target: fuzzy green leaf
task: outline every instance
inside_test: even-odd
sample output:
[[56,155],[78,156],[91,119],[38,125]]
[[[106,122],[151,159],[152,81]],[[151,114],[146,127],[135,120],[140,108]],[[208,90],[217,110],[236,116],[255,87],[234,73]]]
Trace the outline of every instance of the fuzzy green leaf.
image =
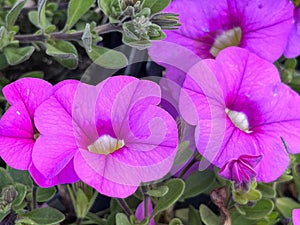
[[237,207],[239,211],[244,213],[245,218],[251,220],[257,220],[261,219],[265,217],[271,213],[274,207],[274,203],[271,200],[267,199],[260,199],[255,205],[251,206],[241,206],[236,205],[236,209]]
[[37,190],[37,201],[40,202],[46,202],[53,198],[56,193],[56,188],[54,187],[46,188],[42,188],[38,187]]
[[89,56],[93,61],[95,63],[105,68],[114,69],[119,69],[125,67],[128,63],[128,61],[125,55],[122,53],[121,52],[106,48],[98,46],[92,46],[92,50],[91,52],[87,52]]
[[22,204],[22,203],[25,198],[27,191],[27,189],[25,185],[18,183],[17,182],[14,186],[17,192],[17,194],[16,198],[13,202],[13,207],[16,207]]
[[17,1],[10,11],[7,14],[5,19],[6,21],[6,26],[7,28],[12,27],[15,23],[21,11],[25,4],[26,0],[20,0],[18,1]]
[[38,24],[39,26],[42,30],[43,32],[47,27],[46,10],[46,4],[47,0],[38,0]]
[[46,53],[51,56],[55,58],[56,62],[57,61],[64,66],[70,69],[73,69],[77,67],[78,63],[78,55],[77,51],[75,47],[71,42],[60,40],[57,41],[50,44],[51,43],[47,43],[47,48]]
[[186,184],[186,188],[184,193],[182,197],[183,198],[181,199],[194,197],[204,192],[213,184],[215,179],[215,175],[213,171],[207,170],[203,171],[196,171],[189,176],[186,180],[185,182]]
[[121,213],[117,213],[116,216],[116,225],[131,225],[131,224],[128,219],[128,218],[125,214]]
[[144,8],[150,8],[151,10],[151,14],[153,14],[157,13],[161,11],[165,8],[170,4],[171,0],[144,0],[141,7]]
[[22,214],[19,214],[19,218],[22,219],[28,219],[34,222],[34,224],[41,225],[52,225],[57,224],[63,221],[65,218],[64,214],[63,214],[59,211],[56,209],[48,207],[49,208],[39,208],[35,209],[30,212]]
[[220,225],[221,223],[221,218],[219,217],[213,212],[205,205],[201,204],[203,205],[200,205],[200,215],[202,220],[205,225]]
[[31,177],[28,171],[25,171],[17,170],[8,166],[7,165],[7,170],[9,174],[10,174],[14,181],[25,185],[29,187],[32,187],[33,182],[32,181]]
[[81,17],[88,11],[90,7],[94,4],[95,0],[71,0],[69,4],[68,11],[68,17],[66,25],[67,30],[68,29],[72,28]]
[[177,218],[173,218],[170,222],[169,225],[183,225],[182,221],[181,220]]
[[14,47],[8,47],[4,48],[4,53],[7,61],[9,65],[16,65],[21,63],[25,61],[30,58],[35,49],[33,46],[29,46],[25,47],[18,48]]
[[293,199],[287,197],[283,197],[281,198],[277,198],[275,202],[275,204],[278,210],[283,216],[287,218],[291,218],[292,214],[292,210],[296,208],[300,208],[300,204],[293,200]]
[[167,194],[160,198],[155,206],[155,207],[150,218],[150,220],[156,215],[160,212],[161,212],[165,210],[171,206],[181,197],[183,193],[185,188],[185,184],[183,180],[179,179],[171,179],[166,185],[168,186],[169,190]]
[[170,189],[166,186],[161,186],[157,187],[156,189],[154,189],[147,191],[147,193],[149,196],[156,197],[163,197],[169,190]]
[[189,206],[188,220],[188,224],[191,225],[202,225],[200,214],[198,210],[196,210],[193,206]]

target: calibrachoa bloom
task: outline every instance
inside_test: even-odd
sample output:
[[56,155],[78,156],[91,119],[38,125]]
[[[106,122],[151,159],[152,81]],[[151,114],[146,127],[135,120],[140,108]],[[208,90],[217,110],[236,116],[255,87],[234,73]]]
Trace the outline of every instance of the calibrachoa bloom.
[[126,197],[134,193],[141,182],[147,182],[157,180],[167,174],[171,167],[175,157],[178,139],[176,123],[169,114],[158,106],[160,99],[160,89],[158,85],[149,81],[141,81],[133,77],[119,76],[109,78],[96,86],[79,83],[64,86],[55,92],[53,96],[43,103],[38,109],[35,116],[36,125],[40,132],[40,136],[36,143],[33,153],[33,161],[38,170],[47,178],[53,177],[69,163],[73,161],[75,170],[81,180],[93,187],[102,194],[114,197]]
[[287,46],[285,50],[284,55],[287,58],[293,58],[298,56],[299,54],[300,56],[300,44],[299,46],[300,40],[300,7],[297,7],[294,12],[294,26],[292,27],[288,42]]
[[296,225],[300,225],[300,209],[294,209],[292,213],[293,224]]
[[[69,82],[67,80],[54,87],[49,83],[41,79],[31,78],[22,78],[8,85],[3,88],[3,93],[8,102],[11,106],[2,117],[0,121],[0,156],[8,165],[16,169],[23,170],[29,170],[35,181],[41,186],[47,186],[61,183],[60,176],[64,176],[64,171],[51,179],[48,180],[41,176],[32,163],[32,153],[35,143],[39,136],[39,132],[36,128],[33,122],[34,114],[40,104],[50,97],[50,96],[56,89]],[[78,177],[75,173],[74,169],[70,168],[67,172],[69,178],[65,181],[72,182],[77,181]]]
[[207,59],[200,62],[189,71],[183,86],[179,106],[183,118],[192,125],[196,125],[195,138],[199,152],[216,166],[221,167],[229,160],[237,158],[242,155],[262,155],[262,159],[259,165],[255,168],[258,181],[267,182],[275,180],[285,171],[289,162],[289,155],[285,148],[283,139],[290,153],[300,153],[300,147],[300,103],[300,96],[281,82],[276,66],[243,49],[235,47],[231,47],[221,51],[216,60]]
[[261,156],[242,155],[236,159],[228,160],[230,161],[226,162],[219,172],[220,175],[225,178],[229,180],[231,180],[238,184],[247,184],[251,182],[256,176],[257,174],[255,170],[254,169],[258,164],[261,160]]
[[174,12],[180,14],[179,18],[182,25],[178,30],[170,31],[166,31],[167,37],[165,40],[177,43],[186,47],[193,51],[202,58],[211,58],[216,57],[221,50],[229,46],[238,46],[248,49],[263,58],[273,62],[281,56],[286,46],[290,30],[293,23],[293,3],[288,0],[246,0],[242,1],[238,0],[175,0],[163,11],[168,12]]

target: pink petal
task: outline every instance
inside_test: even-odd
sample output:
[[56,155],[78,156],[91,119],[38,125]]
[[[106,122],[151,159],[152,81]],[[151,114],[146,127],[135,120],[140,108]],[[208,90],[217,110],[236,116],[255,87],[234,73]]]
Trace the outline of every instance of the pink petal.
[[17,102],[9,108],[2,117],[0,121],[0,155],[3,160],[10,166],[16,169],[25,170],[27,169],[31,161],[31,155],[33,146],[35,141],[34,138],[34,130],[32,122],[27,110],[22,102]]
[[292,211],[292,215],[293,223],[295,225],[300,225],[300,209],[295,209]]
[[8,85],[3,88],[3,93],[9,103],[12,105],[20,101],[23,102],[26,107],[31,118],[33,118],[34,113],[36,108],[45,100],[52,94],[52,85],[49,83],[41,79],[33,78],[22,78]]
[[100,193],[111,197],[124,198],[128,197],[136,191],[138,187],[138,185],[133,186],[121,184],[117,183],[119,182],[114,182],[102,176],[92,167],[88,164],[87,165],[86,161],[79,152],[75,155],[74,159],[75,165],[75,170],[78,175],[82,181],[95,188]]
[[294,11],[294,25],[292,28],[289,38],[287,46],[285,50],[284,55],[287,58],[293,58],[298,56],[299,54],[300,56],[300,49],[299,45],[300,39],[300,20],[299,22],[300,16],[300,7],[297,7]]

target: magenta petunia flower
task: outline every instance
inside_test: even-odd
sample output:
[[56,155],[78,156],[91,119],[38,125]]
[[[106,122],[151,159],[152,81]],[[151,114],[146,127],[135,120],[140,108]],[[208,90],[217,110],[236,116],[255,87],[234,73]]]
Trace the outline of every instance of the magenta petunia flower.
[[[39,132],[36,128],[33,122],[34,114],[39,105],[43,102],[59,87],[68,82],[68,81],[63,82],[54,87],[50,84],[42,79],[30,78],[22,78],[8,85],[3,88],[3,93],[8,102],[11,106],[2,117],[0,121],[0,156],[8,165],[16,169],[23,170],[29,170],[34,180],[41,186],[51,186],[62,182],[58,176],[50,180],[41,177],[32,162],[32,153],[36,140],[39,136]],[[77,176],[74,173],[74,169],[70,169],[66,172],[70,175],[68,177],[78,180]]]
[[182,25],[178,30],[166,31],[167,37],[165,40],[185,46],[194,52],[202,58],[214,58],[223,49],[230,46],[238,46],[249,50],[255,53],[259,56],[272,62],[276,60],[283,54],[293,22],[293,3],[288,0],[277,0],[273,1],[267,0],[247,0],[243,1],[237,0],[212,0],[175,0],[163,11],[178,13],[180,22]]
[[162,178],[170,169],[175,157],[178,139],[176,123],[169,114],[158,106],[160,99],[160,87],[151,81],[141,81],[132,77],[120,76],[109,78],[96,86],[78,83],[70,85],[65,85],[39,107],[35,115],[36,125],[41,134],[36,143],[33,153],[33,161],[37,168],[45,177],[50,178],[54,176],[66,166],[69,162],[73,161],[75,170],[82,181],[90,185],[103,194],[114,197],[126,197],[134,193],[141,182],[148,182]]
[[294,12],[294,26],[292,27],[288,42],[285,50],[284,55],[286,58],[292,58],[296,57],[300,55],[300,44],[299,46],[300,40],[300,7],[297,7]]
[[[143,200],[138,206],[135,213],[136,218],[140,221],[142,221],[145,217],[145,204]],[[148,205],[148,216],[150,216],[152,214],[153,210],[153,206],[151,201],[149,198]],[[153,218],[149,223],[148,225],[155,225],[155,222]]]
[[292,216],[293,224],[296,225],[300,225],[300,209],[294,209],[292,212]]
[[233,159],[226,162],[219,172],[219,174],[223,177],[227,179],[235,182],[239,184],[247,184],[251,182],[253,178],[255,178],[257,174],[255,170],[254,169],[258,164],[261,161],[262,157],[260,156],[242,155],[237,158],[238,159]]
[[211,59],[202,60],[189,71],[183,86],[179,104],[180,111],[184,119],[190,124],[196,126],[195,136],[197,148],[201,154],[216,166],[221,167],[229,160],[237,158],[242,155],[262,155],[261,163],[255,168],[258,181],[267,182],[277,179],[287,168],[289,161],[289,156],[282,140],[286,143],[289,153],[300,153],[300,135],[298,131],[300,127],[300,96],[281,82],[276,66],[243,49],[235,47],[230,47],[221,52],[215,60]]

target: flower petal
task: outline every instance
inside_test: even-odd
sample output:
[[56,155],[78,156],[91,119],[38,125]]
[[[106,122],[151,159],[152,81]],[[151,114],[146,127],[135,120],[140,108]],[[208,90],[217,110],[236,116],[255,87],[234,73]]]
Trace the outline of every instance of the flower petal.
[[31,118],[33,118],[34,113],[36,108],[52,94],[52,85],[49,83],[41,79],[33,78],[22,78],[8,85],[3,88],[3,93],[9,103],[12,105],[19,101],[23,102],[26,107]]

